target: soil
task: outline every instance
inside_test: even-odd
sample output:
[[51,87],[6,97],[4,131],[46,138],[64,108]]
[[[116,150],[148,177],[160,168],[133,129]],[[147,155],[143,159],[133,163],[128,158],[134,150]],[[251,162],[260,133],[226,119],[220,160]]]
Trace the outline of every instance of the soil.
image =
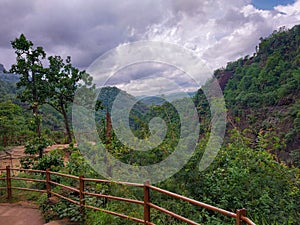
[[[24,151],[24,146],[14,146],[0,152],[0,169],[5,169],[7,165],[13,168],[20,168],[20,158],[24,157],[25,156]],[[46,148],[44,152],[45,154],[55,149],[63,149],[68,147],[68,144],[60,144],[58,145],[53,145]],[[1,170],[0,173],[1,175]]]
[[78,223],[71,222],[66,219],[55,221],[53,221],[46,223],[41,212],[36,205],[30,202],[24,201],[16,203],[1,203],[0,206],[0,225],[78,225]]
[[41,225],[45,224],[42,214],[35,205],[32,204],[27,202],[21,202],[12,204],[8,203],[4,203],[0,204],[0,225]]

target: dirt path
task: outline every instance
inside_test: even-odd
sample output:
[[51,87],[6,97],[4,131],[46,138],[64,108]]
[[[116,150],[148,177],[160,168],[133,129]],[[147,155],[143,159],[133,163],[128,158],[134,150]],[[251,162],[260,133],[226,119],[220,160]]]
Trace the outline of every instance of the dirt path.
[[0,206],[0,225],[76,225],[76,223],[69,222],[69,221],[65,219],[66,220],[53,221],[46,223],[40,211],[37,206],[31,203],[27,202],[21,202],[17,203],[1,203]]
[[37,208],[35,205],[25,202],[21,202],[19,203],[10,204],[8,203],[4,203],[0,204],[0,225],[41,225],[45,224],[45,222],[41,213]]
[[[5,169],[8,165],[14,168],[19,168],[20,166],[20,158],[21,158],[25,156],[24,151],[24,146],[15,146],[3,151],[1,151],[0,154],[0,169]],[[53,145],[46,148],[44,152],[47,153],[52,150],[55,149],[62,149],[68,147],[68,145],[61,144],[59,145]]]

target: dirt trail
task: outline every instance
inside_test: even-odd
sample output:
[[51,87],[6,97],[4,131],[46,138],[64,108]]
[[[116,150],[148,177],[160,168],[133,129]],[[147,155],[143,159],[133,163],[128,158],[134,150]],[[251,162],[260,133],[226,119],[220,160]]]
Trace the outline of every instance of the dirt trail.
[[76,225],[76,223],[68,222],[68,220],[50,221],[52,222],[46,223],[40,211],[37,206],[31,203],[27,202],[20,202],[18,203],[1,203],[0,206],[0,225]]
[[[8,165],[15,168],[19,168],[20,166],[20,158],[24,157],[25,156],[24,151],[24,146],[15,146],[3,151],[1,151],[0,154],[0,169],[5,169]],[[66,144],[60,144],[58,145],[52,145],[45,149],[45,154],[54,149],[61,149],[66,148],[69,146]]]
[[21,202],[19,203],[10,204],[8,203],[4,203],[0,204],[0,225],[41,225],[45,224],[45,222],[41,213],[37,208],[35,205],[25,202]]

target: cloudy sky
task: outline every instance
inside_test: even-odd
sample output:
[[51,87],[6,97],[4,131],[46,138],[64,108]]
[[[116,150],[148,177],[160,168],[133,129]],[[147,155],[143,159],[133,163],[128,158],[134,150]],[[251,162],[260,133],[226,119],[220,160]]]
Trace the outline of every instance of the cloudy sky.
[[[253,53],[259,42],[259,37],[267,37],[274,30],[282,26],[289,28],[300,23],[300,0],[180,0],[81,0],[68,1],[56,0],[46,0],[42,1],[36,0],[0,0],[0,61],[8,70],[15,61],[14,53],[10,45],[10,41],[16,38],[22,33],[37,46],[43,46],[48,55],[72,56],[73,64],[82,69],[88,68],[92,62],[104,53],[119,46],[136,41],[162,41],[176,44],[192,51],[211,68],[215,69],[224,66],[228,62]],[[144,66],[139,65],[120,72],[111,83],[126,90],[133,89],[137,92],[137,87],[155,86],[162,82],[158,78],[163,77],[173,81],[180,80],[179,86],[184,90],[191,90],[193,86],[188,80],[183,78],[183,72],[166,65],[153,65],[152,68],[148,64]]]

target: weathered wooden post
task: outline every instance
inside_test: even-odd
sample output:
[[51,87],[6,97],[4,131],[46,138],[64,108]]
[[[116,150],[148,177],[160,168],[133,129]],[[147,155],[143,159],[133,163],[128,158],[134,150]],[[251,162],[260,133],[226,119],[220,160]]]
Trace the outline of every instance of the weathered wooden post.
[[84,217],[85,211],[85,203],[84,188],[84,176],[80,176],[79,179],[79,187],[80,203],[80,212]]
[[147,222],[151,222],[150,219],[151,221],[150,212],[150,205],[149,207],[150,199],[150,187],[149,189],[150,182],[148,181],[147,180],[144,184],[144,224],[147,224]]
[[50,169],[46,169],[46,187],[48,200],[51,196],[51,185],[50,180],[51,182],[50,175]]
[[244,216],[246,217],[246,210],[244,207],[243,209],[237,210],[236,215],[237,215],[236,220],[236,225],[242,225],[243,223],[241,217]]
[[3,146],[6,147],[7,145],[7,136],[4,135],[3,138]]
[[7,189],[7,198],[10,199],[12,198],[12,194],[11,181],[11,173],[10,166],[6,166],[6,173]]

